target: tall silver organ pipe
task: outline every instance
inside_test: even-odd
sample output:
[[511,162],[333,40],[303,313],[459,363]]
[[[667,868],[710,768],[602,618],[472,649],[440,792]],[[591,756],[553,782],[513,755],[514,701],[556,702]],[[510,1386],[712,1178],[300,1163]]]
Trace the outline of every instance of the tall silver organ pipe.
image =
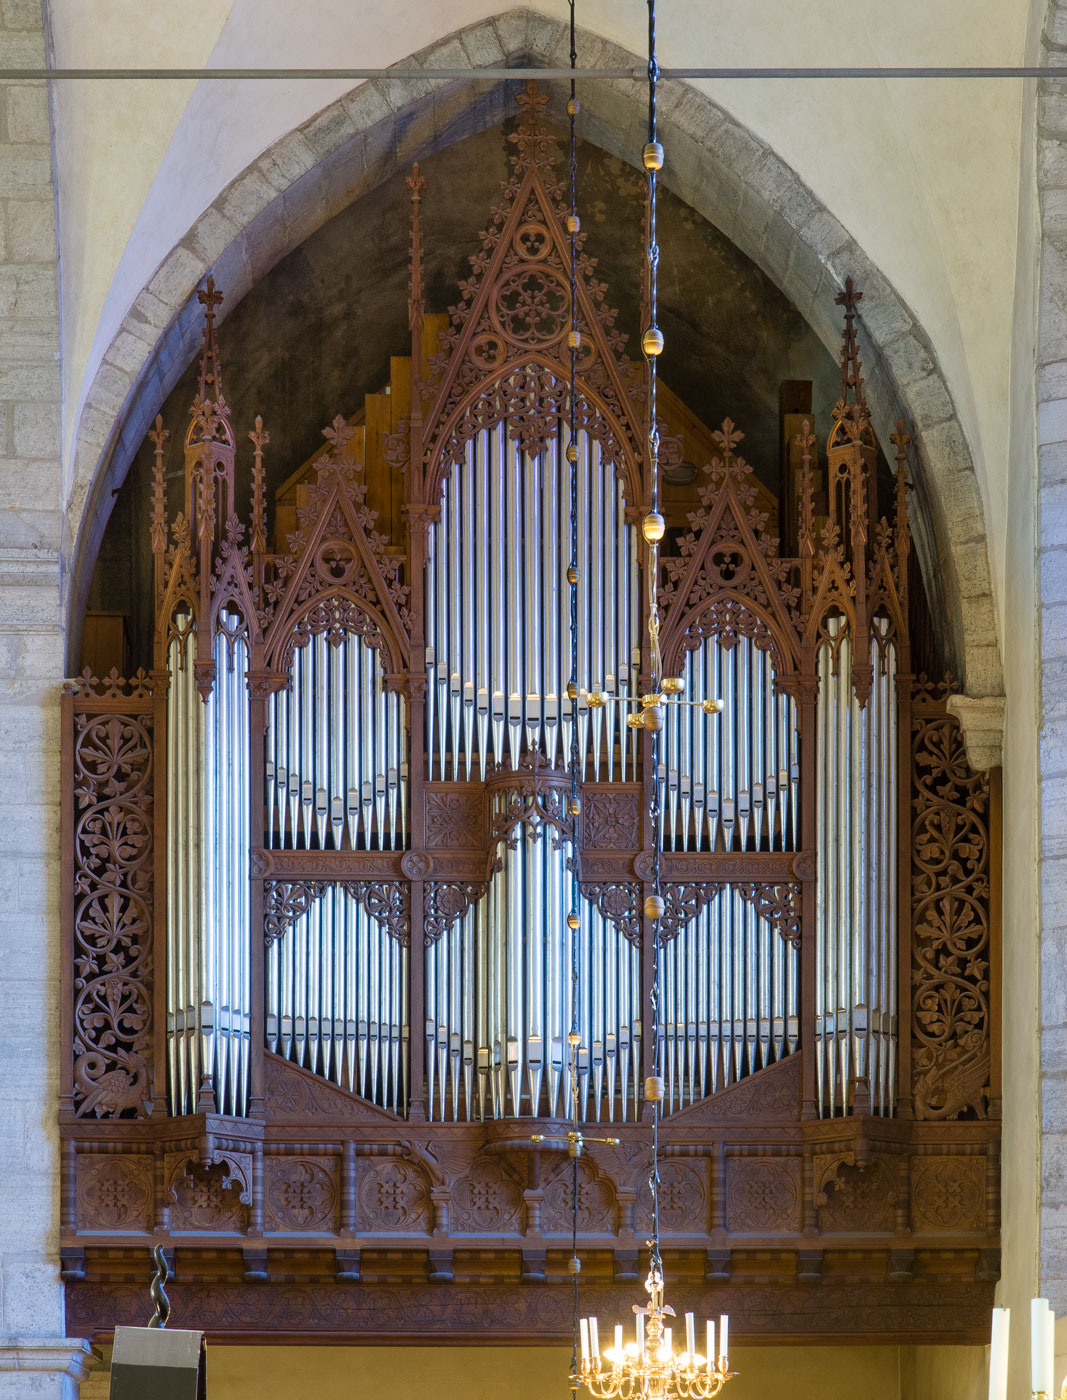
[[661,1017],[661,1062],[665,1085],[665,1109],[672,1113],[794,1053],[799,1043],[798,953],[735,887],[729,885],[719,891],[660,951]]
[[[569,761],[572,706],[565,692],[570,672],[569,607],[566,573],[569,556],[569,471],[560,437],[551,442],[542,457],[529,458],[509,436],[504,424],[481,430],[468,446],[466,460],[451,470],[442,499],[440,520],[431,531],[426,576],[427,749],[430,779],[485,779],[488,763],[517,769],[522,753],[540,749],[552,764]],[[638,693],[635,655],[639,626],[636,530],[626,523],[621,485],[594,438],[579,434],[579,696],[575,707],[582,764],[593,780],[632,780],[637,776],[635,739],[620,705],[589,712],[586,696],[591,688],[628,696]]]
[[579,944],[579,1117],[584,1121],[633,1121],[639,1114],[641,1078],[641,1024],[640,953],[590,902],[580,900],[580,928],[573,934],[565,922],[570,908],[570,882],[565,849],[554,850],[552,829],[523,827],[516,849],[500,848],[504,867],[493,876],[487,894],[425,951],[427,1113],[436,1121],[466,1121],[516,1116],[570,1116],[568,1081],[572,936]]
[[408,1020],[408,952],[340,885],[331,884],[267,951],[266,1042],[269,1050],[399,1115],[407,1112],[409,1031]]
[[289,687],[269,696],[265,768],[268,844],[287,848],[318,849],[400,849],[405,847],[408,811],[405,700],[400,694],[385,689],[379,652],[354,634],[346,634],[335,644],[320,632],[294,648]]
[[660,779],[663,785],[664,843],[668,849],[721,852],[750,850],[785,851],[798,849],[800,789],[799,754],[796,707],[792,697],[775,693],[771,654],[758,648],[751,638],[739,637],[731,644],[712,636],[685,654],[683,669],[687,699],[725,698],[723,713],[709,716],[696,706],[668,707]]
[[817,749],[816,1074],[821,1113],[826,1117],[850,1111],[854,1081],[866,1082],[873,1113],[889,1115],[893,1110],[896,1063],[896,1022],[897,834],[896,828],[898,735],[895,681],[895,648],[884,619],[875,618],[870,657],[874,670],[873,691],[862,709],[852,690],[852,643],[841,617],[828,619],[827,634],[818,651]]
[[[170,1107],[173,1114],[195,1113],[202,1080],[211,1082],[218,1112],[241,1115],[246,1111],[248,1092],[250,989],[248,696],[246,682],[248,651],[243,636],[231,641],[221,629],[214,642],[215,683],[205,703],[196,689],[194,670],[196,638],[192,627],[172,639],[169,648],[170,683],[167,714],[167,862],[169,895],[167,913],[167,1024]],[[223,614],[223,627],[235,633],[240,618]]]

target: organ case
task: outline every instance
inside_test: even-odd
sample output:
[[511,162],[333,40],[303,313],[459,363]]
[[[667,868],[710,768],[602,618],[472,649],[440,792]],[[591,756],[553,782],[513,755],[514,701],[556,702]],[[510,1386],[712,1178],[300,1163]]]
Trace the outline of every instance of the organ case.
[[[571,1111],[567,1064],[572,955],[579,965],[578,1117],[619,1137],[582,1158],[578,1229],[596,1288],[616,1288],[638,1275],[647,1146],[639,1087],[652,1062],[643,1014],[655,956],[661,967],[669,1267],[707,1310],[728,1307],[742,1335],[810,1335],[805,1286],[829,1300],[856,1273],[871,1286],[869,1310],[819,1314],[825,1336],[875,1331],[874,1311],[896,1308],[893,1336],[976,1338],[996,1273],[998,1097],[991,1047],[995,948],[996,784],[970,771],[941,687],[914,678],[911,638],[923,604],[907,523],[908,434],[899,426],[889,515],[878,512],[878,450],[863,393],[853,287],[843,291],[842,389],[824,449],[805,422],[792,489],[778,502],[739,454],[739,429],[685,430],[707,461],[688,506],[671,514],[661,564],[664,662],[693,699],[722,698],[724,714],[669,708],[659,772],[624,714],[646,686],[646,558],[637,528],[650,489],[641,455],[641,389],[588,254],[580,249],[574,539],[568,460],[570,272],[554,150],[536,90],[525,92],[508,185],[450,317],[424,311],[421,269],[422,177],[412,173],[411,359],[394,361],[389,390],[325,430],[326,444],[275,500],[270,543],[261,421],[239,453],[221,384],[214,284],[206,286],[200,378],[185,442],[184,510],[166,519],[161,420],[151,526],[158,624],[151,674],[71,686],[64,697],[66,953],[63,1234],[71,1335],[107,1327],[107,1307],[137,1309],[122,1278],[143,1240],[168,1234],[178,1250],[176,1304],[187,1324],[237,1333],[448,1330],[451,1336],[561,1336],[570,1190],[550,1141]],[[657,783],[664,803],[665,916],[657,949],[641,911],[651,875],[649,802]],[[336,1281],[359,1284],[308,1323],[284,1324],[295,1298],[319,1307]],[[473,1283],[496,1320],[486,1330],[450,1314]],[[567,572],[576,545],[578,675],[572,676]],[[251,456],[248,527],[236,515],[238,460]],[[768,521],[787,512],[796,554],[783,557]],[[578,753],[581,810],[569,811],[571,752]],[[660,428],[671,460],[671,395]],[[581,894],[570,928],[572,874]]]

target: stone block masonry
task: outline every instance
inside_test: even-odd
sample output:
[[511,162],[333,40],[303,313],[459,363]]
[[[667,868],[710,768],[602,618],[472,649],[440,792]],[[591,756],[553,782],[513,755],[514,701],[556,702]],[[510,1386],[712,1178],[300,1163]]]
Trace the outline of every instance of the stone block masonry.
[[[73,1400],[91,1359],[85,1344],[66,1340],[58,1259],[59,1144],[55,1122],[58,1084],[59,816],[58,690],[64,671],[61,571],[61,378],[53,178],[46,85],[10,83],[0,88],[0,808],[3,812],[0,868],[0,1009],[5,1029],[0,1045],[0,1400],[28,1396]],[[46,58],[40,0],[5,0],[0,8],[0,67],[42,66]]]

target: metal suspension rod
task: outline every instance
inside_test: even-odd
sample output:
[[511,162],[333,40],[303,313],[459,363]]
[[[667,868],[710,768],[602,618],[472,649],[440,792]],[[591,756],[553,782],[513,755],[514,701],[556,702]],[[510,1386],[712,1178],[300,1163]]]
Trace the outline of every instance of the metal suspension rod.
[[[577,77],[585,81],[646,81],[648,72],[643,66],[581,69],[530,66],[469,68],[454,67],[396,68],[201,68],[100,68],[0,68],[0,81],[202,81],[388,81],[400,83],[519,80],[552,81]],[[1034,66],[989,65],[979,66],[920,66],[704,67],[672,67],[660,69],[659,76],[665,80],[751,81],[756,80],[922,80],[1067,79],[1067,70]]]

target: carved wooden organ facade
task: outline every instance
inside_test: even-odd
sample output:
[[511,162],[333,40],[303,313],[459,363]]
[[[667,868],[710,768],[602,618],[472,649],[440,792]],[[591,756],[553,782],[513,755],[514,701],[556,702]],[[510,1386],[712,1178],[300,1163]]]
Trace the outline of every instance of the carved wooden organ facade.
[[[705,469],[690,490],[670,492],[661,585],[664,664],[694,699],[722,697],[724,714],[669,709],[658,774],[622,704],[589,705],[589,696],[640,697],[647,657],[641,390],[590,256],[579,253],[577,698],[570,699],[569,255],[554,147],[527,92],[503,198],[449,316],[424,311],[421,270],[422,178],[412,175],[410,357],[393,360],[390,387],[326,430],[324,448],[267,503],[262,422],[238,445],[224,397],[209,283],[199,385],[185,442],[184,508],[167,520],[160,420],[152,524],[157,624],[154,666],[134,681],[85,679],[64,694],[65,1021],[63,1252],[70,1333],[92,1334],[146,1314],[147,1242],[172,1249],[180,1324],[243,1335],[556,1339],[569,1333],[570,1164],[550,1139],[570,1113],[567,1057],[573,944],[579,957],[579,1116],[617,1137],[580,1158],[577,1226],[592,1310],[628,1305],[646,1229],[648,1140],[639,1087],[652,1062],[645,1013],[653,956],[660,958],[665,1105],[662,1216],[668,1267],[687,1308],[730,1311],[740,1335],[979,1338],[998,1268],[995,860],[996,791],[968,766],[943,686],[915,680],[911,640],[924,604],[908,538],[904,427],[885,518],[878,509],[878,450],[863,399],[852,292],[845,293],[841,396],[827,441],[796,423],[780,500],[749,469],[730,420],[712,434],[665,393],[663,441]],[[649,801],[660,784],[666,914],[657,953],[642,911],[651,873]],[[574,728],[580,765],[580,813],[567,804]],[[248,528],[236,515],[237,472],[251,472]],[[574,867],[580,888],[578,928],[568,927]]]

